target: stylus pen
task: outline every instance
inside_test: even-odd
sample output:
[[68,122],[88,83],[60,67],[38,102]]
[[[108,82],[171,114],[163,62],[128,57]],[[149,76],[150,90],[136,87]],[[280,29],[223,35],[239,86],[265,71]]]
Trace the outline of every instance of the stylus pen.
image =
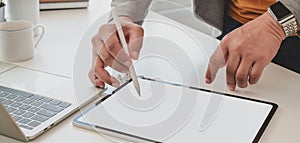
[[[118,20],[118,15],[116,11],[114,10],[116,9],[112,9],[112,14],[116,27],[119,37],[122,46],[127,55],[129,55],[129,51],[128,48],[124,35],[121,25]],[[135,88],[139,96],[141,96],[140,89],[140,87],[137,77],[134,66],[133,65],[129,67],[129,72],[133,82]]]

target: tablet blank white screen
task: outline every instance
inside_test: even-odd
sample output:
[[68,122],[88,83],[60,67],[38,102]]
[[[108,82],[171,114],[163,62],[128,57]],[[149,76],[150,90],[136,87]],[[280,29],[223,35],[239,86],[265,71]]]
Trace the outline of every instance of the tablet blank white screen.
[[[138,96],[133,87],[132,82],[122,88],[113,95],[83,116],[88,123],[128,134],[161,142],[177,143],[188,142],[218,142],[231,143],[252,142],[272,108],[272,105],[233,97],[216,94],[168,84],[141,79],[139,79],[141,87],[142,97]],[[214,99],[222,99],[216,104],[219,108],[212,108],[208,105]],[[208,119],[210,122],[205,129],[200,129],[200,122]],[[207,117],[205,113],[213,109],[214,117]]]

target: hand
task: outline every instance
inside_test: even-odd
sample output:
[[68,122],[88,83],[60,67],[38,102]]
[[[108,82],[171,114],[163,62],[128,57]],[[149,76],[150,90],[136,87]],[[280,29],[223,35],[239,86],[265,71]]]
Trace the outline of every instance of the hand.
[[230,33],[224,37],[219,46],[213,54],[210,59],[206,74],[206,83],[212,83],[219,69],[227,65],[226,70],[226,79],[227,85],[230,90],[234,90],[237,84],[241,88],[247,87],[249,81],[249,84],[256,84],[259,80],[264,69],[266,65],[270,63],[273,58],[274,58],[280,47],[282,40],[286,38],[283,30],[281,26],[274,20],[268,12],[266,13],[235,30]]
[[119,40],[117,30],[116,32],[116,27],[113,21],[100,27],[100,29],[96,35],[92,38],[93,50],[93,64],[89,73],[89,77],[91,81],[94,85],[104,89],[106,83],[115,87],[118,87],[120,83],[118,81],[115,77],[111,76],[109,72],[104,67],[109,66],[115,70],[124,73],[128,72],[129,68],[132,64],[131,59],[138,60],[140,50],[142,46],[142,41],[144,33],[143,28],[137,24],[133,23],[132,19],[125,17],[119,17],[118,21],[119,20],[122,26],[123,31],[128,44],[129,52],[130,55],[128,56],[123,49]]

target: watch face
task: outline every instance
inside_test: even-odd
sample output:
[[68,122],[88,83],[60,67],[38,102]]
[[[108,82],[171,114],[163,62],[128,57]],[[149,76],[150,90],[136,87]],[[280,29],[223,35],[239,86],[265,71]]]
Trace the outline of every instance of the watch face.
[[277,17],[278,21],[282,20],[288,16],[290,16],[292,14],[290,10],[283,5],[279,0],[278,2],[271,6],[270,7],[270,8],[276,17]]

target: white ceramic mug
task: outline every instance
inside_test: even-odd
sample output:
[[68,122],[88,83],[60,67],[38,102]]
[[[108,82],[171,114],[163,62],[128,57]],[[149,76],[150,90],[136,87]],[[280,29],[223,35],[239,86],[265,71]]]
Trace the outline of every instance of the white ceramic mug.
[[[44,34],[45,30],[44,26],[40,25],[33,25],[33,23],[29,21],[10,21],[12,22],[8,22],[0,23],[0,60],[8,62],[15,62],[24,61],[33,58],[35,53],[35,50]],[[34,37],[34,32],[39,29],[41,29],[41,33],[38,36]]]

